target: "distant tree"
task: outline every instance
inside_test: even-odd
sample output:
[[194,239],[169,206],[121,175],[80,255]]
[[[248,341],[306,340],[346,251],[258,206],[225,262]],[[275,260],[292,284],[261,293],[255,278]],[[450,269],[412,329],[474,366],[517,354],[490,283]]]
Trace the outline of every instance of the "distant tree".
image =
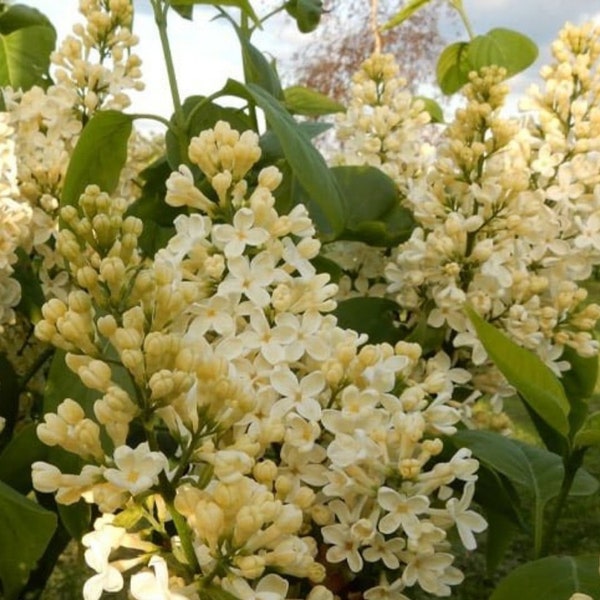
[[325,10],[319,26],[314,35],[314,43],[305,46],[293,56],[288,70],[293,72],[296,81],[325,93],[334,99],[343,100],[350,77],[373,51],[389,52],[396,56],[403,75],[413,87],[420,83],[434,80],[435,62],[445,44],[439,26],[442,20],[448,22],[448,18],[454,18],[454,14],[442,0],[435,0],[420,10],[400,26],[381,33],[377,29],[393,16],[403,5],[396,0],[329,0],[325,5]]

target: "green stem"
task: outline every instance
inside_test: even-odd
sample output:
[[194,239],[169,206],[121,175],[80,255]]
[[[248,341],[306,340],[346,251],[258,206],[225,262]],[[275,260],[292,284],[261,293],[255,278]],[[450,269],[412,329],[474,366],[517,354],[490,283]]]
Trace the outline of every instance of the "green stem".
[[557,497],[551,514],[549,518],[543,541],[540,546],[539,553],[536,553],[536,558],[540,558],[549,554],[556,531],[557,526],[565,506],[577,472],[582,464],[585,450],[581,449],[572,453],[564,459],[564,475],[558,497]]
[[[176,509],[174,505],[174,501],[176,493],[176,489],[167,477],[165,472],[159,473],[159,489],[171,517],[180,540],[183,551],[190,569],[195,573],[200,573],[200,567],[197,559],[192,540],[192,533],[185,519]],[[160,451],[156,434],[151,422],[147,420],[143,424],[150,451]]]
[[151,2],[162,48],[174,110],[174,123],[169,127],[173,132],[178,140],[182,158],[187,156],[187,148],[188,142],[185,130],[185,117],[179,92],[173,58],[167,32],[167,15],[169,3],[162,0],[151,0]]
[[263,25],[266,21],[285,9],[285,4],[282,4],[282,5],[274,9],[270,12],[260,19],[260,25]]
[[450,4],[458,13],[467,31],[470,40],[472,40],[476,37],[467,14],[464,8],[462,0],[450,0]]
[[153,120],[159,122],[164,125],[169,129],[172,129],[172,125],[169,120],[165,118],[158,115],[142,113],[138,113],[130,115],[133,119],[142,119]]
[[19,379],[18,384],[20,390],[22,391],[37,372],[53,355],[55,351],[55,347],[49,347],[44,350],[35,360],[27,372]]

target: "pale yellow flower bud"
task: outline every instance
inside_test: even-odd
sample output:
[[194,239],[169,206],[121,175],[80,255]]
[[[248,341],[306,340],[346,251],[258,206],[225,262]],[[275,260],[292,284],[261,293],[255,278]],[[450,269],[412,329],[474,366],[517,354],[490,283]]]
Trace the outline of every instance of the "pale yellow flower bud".
[[259,186],[264,187],[271,191],[275,190],[279,186],[281,182],[283,177],[281,172],[277,168],[273,166],[269,166],[261,170],[258,176],[258,182]]
[[60,317],[64,316],[67,311],[67,306],[60,299],[52,298],[42,306],[42,313],[45,319],[51,323],[55,323]]
[[[334,600],[334,596],[332,592],[323,585],[315,585],[310,591],[307,597],[307,600]],[[314,579],[311,581],[315,581]]]
[[253,475],[256,480],[260,483],[270,486],[277,476],[278,472],[277,465],[273,461],[269,460],[264,460],[254,465],[253,471]]
[[108,315],[99,318],[96,323],[99,333],[105,337],[109,338],[113,336],[117,330],[117,323],[115,319],[112,315]]
[[247,579],[255,579],[259,577],[263,574],[265,567],[265,559],[261,556],[254,555],[252,556],[237,556],[234,561],[235,566],[240,570],[241,576]]

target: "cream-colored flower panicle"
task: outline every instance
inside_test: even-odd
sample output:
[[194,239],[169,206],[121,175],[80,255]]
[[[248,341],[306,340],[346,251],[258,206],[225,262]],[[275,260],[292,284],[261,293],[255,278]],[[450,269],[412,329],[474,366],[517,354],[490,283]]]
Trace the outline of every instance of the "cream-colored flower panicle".
[[[282,178],[276,167],[255,168],[261,153],[257,137],[219,123],[190,142],[190,158],[209,180],[201,195],[185,167],[169,177],[167,200],[191,209],[175,219],[175,235],[149,260],[136,245],[142,224],[123,215],[124,203],[90,186],[81,197],[79,209],[66,208],[58,246],[79,289],[46,304],[36,331],[43,338],[67,351],[66,363],[95,398],[89,415],[67,400],[39,426],[42,440],[80,455],[87,463],[79,474],[65,474],[49,464],[35,463],[33,478],[36,489],[56,493],[58,502],[93,501],[103,514],[90,541],[90,564],[97,573],[87,582],[88,598],[101,591],[121,589],[125,572],[130,569],[132,597],[195,598],[209,582],[243,598],[264,594],[284,598],[290,581],[304,580],[310,588],[288,592],[316,600],[332,600],[328,579],[332,564],[349,583],[366,564],[374,567],[373,595],[388,581],[395,590],[419,586],[431,594],[444,595],[461,579],[447,535],[453,528],[466,548],[472,549],[486,522],[470,508],[478,464],[468,450],[450,451],[442,461],[443,437],[452,434],[461,416],[453,401],[454,386],[470,379],[442,353],[424,361],[418,344],[367,344],[366,336],[339,327],[333,314],[338,287],[312,264],[321,246],[306,208],[298,204],[285,216],[276,211],[274,193]],[[140,543],[156,543],[157,549],[119,559],[119,546],[129,526]]]

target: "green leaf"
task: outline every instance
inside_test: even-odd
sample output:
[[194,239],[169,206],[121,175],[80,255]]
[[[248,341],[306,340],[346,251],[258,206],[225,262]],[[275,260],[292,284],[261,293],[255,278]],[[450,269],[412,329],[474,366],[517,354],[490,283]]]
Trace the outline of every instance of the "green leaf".
[[423,96],[417,96],[413,99],[420,101],[424,103],[424,110],[430,115],[432,123],[444,123],[444,116],[443,111],[439,103],[434,100],[434,99]]
[[422,314],[419,318],[416,325],[405,338],[406,342],[417,343],[422,347],[424,355],[440,349],[444,341],[446,332],[444,327],[434,328],[427,324],[428,314]]
[[[187,148],[191,139],[202,131],[212,128],[220,120],[227,121],[234,130],[243,131],[253,128],[251,122],[247,115],[239,109],[228,107],[224,107],[198,94],[185,99],[182,108],[186,121],[185,135],[187,136],[184,153],[175,134],[170,129],[165,133],[166,154],[171,170],[177,170],[182,163],[191,166],[187,154]],[[174,123],[174,116],[170,121]]]
[[260,21],[248,0],[176,0],[175,4],[172,8],[176,9],[178,13],[186,18],[188,13],[184,11],[184,7],[192,7],[195,5],[228,6],[239,8],[243,13],[253,20],[256,25],[260,27]]
[[118,183],[120,174],[127,158],[127,146],[132,128],[132,120],[130,116],[117,111],[108,110],[95,113],[84,128],[71,156],[65,179],[61,200],[61,205],[77,205],[80,197],[88,185],[95,184],[108,193],[113,192]]
[[600,445],[600,410],[589,415],[581,428],[575,435],[573,441],[575,447],[581,447],[596,446]]
[[228,592],[221,587],[215,584],[211,584],[203,586],[200,592],[200,600],[238,600],[238,598],[232,594]]
[[600,597],[600,576],[598,572],[598,555],[572,557],[568,556],[551,556],[527,563],[515,569],[500,582],[491,596],[489,600],[564,600],[569,598],[576,592],[587,594],[595,598]]
[[306,192],[311,201],[308,208],[320,216],[321,234],[328,237],[333,238],[342,231],[344,219],[342,196],[336,180],[320,153],[315,149],[308,137],[297,125],[293,119],[280,103],[263,89],[255,84],[250,83],[244,86],[264,112],[270,127],[278,138],[286,159],[299,183]]
[[50,365],[50,368],[48,373],[43,405],[43,414],[50,412],[56,412],[57,406],[67,398],[74,399],[81,406],[88,417],[93,416],[93,402],[97,399],[101,397],[101,393],[95,390],[92,390],[84,386],[77,374],[73,373],[67,366],[65,362],[65,352],[61,350],[57,350]]
[[6,420],[4,429],[0,435],[0,448],[7,442],[11,435],[18,419],[20,388],[19,377],[10,361],[2,354],[0,354],[0,416]]
[[23,496],[4,483],[0,482],[0,541],[0,574],[5,600],[17,600],[20,590],[26,585],[29,574],[43,554],[57,526],[57,520],[56,515]]
[[242,50],[242,57],[244,72],[244,76],[246,83],[255,84],[261,87],[278,100],[283,100],[284,96],[279,77],[274,64],[269,62],[260,50],[253,45],[243,34],[240,29],[236,27],[239,37]]
[[296,85],[287,88],[283,90],[285,107],[293,114],[308,116],[318,116],[342,112],[346,110],[345,106],[312,88]]
[[17,251],[18,261],[14,267],[14,276],[19,282],[21,286],[21,299],[17,308],[23,314],[34,324],[38,322],[42,317],[41,309],[45,301],[45,299],[38,274],[34,271],[33,264],[30,258],[21,247]]
[[184,19],[191,21],[193,20],[193,6],[189,5],[190,6],[175,5],[173,4],[169,6]]
[[438,84],[444,94],[450,95],[456,92],[464,85],[468,82],[468,77],[471,67],[467,56],[468,54],[469,42],[456,42],[446,47],[442,52],[439,57],[436,69],[436,75]]
[[[544,504],[558,495],[564,474],[564,467],[561,457],[540,447],[532,446],[506,437],[491,431],[465,431],[455,433],[456,442],[471,449],[474,455],[483,462],[508,477],[511,481],[528,489]],[[598,481],[584,469],[579,468],[569,495],[576,496],[590,496],[598,490]]]
[[385,298],[369,297],[358,297],[340,301],[334,312],[338,320],[338,325],[343,328],[351,329],[360,333],[366,333],[369,337],[369,343],[378,343],[387,342],[393,344],[399,340],[399,333],[395,322],[399,307],[396,302]]
[[598,356],[586,357],[580,356],[573,348],[565,347],[561,359],[570,362],[571,368],[563,373],[561,380],[567,396],[571,401],[574,399],[586,399],[592,396],[594,392],[598,378],[599,364]]
[[430,2],[430,0],[409,0],[404,7],[384,24],[381,28],[381,30],[385,30],[390,29],[399,25],[405,21],[421,8]]
[[538,53],[537,45],[528,37],[518,32],[502,28],[496,28],[483,35],[477,36],[469,43],[468,58],[472,70],[479,70],[483,67],[493,65],[505,68],[509,77],[523,71],[536,60]]
[[65,529],[74,540],[79,540],[90,530],[92,517],[91,506],[85,500],[81,499],[76,503],[68,505],[61,504],[57,504],[57,508],[60,519]]
[[49,81],[48,70],[50,62],[50,54],[54,50],[56,42],[56,32],[50,21],[38,10],[22,5],[13,5],[0,15],[0,86],[10,86],[16,89],[20,88],[26,90],[36,85],[47,87]]
[[532,352],[519,346],[500,331],[481,318],[471,307],[467,307],[466,312],[476,330],[477,334],[487,353],[511,385],[516,388],[522,398],[544,421],[565,438],[569,435],[569,404],[562,386],[559,380],[549,368]]
[[379,169],[371,166],[338,166],[331,169],[341,190],[344,201],[345,227],[350,230],[355,230],[365,222],[378,220],[400,203],[398,189],[393,180]]
[[28,423],[14,436],[0,454],[0,480],[9,485],[20,493],[27,494],[32,490],[31,465],[37,461],[46,461],[48,456],[49,448],[39,440],[36,434],[37,423]]
[[[285,155],[278,137],[273,131],[266,131],[260,138],[259,143],[262,151],[261,158],[261,162],[265,161],[268,164],[272,164],[280,159],[284,159]],[[296,124],[298,128],[307,138],[312,139],[323,133],[333,126],[328,123],[313,122],[305,121]]]
[[393,180],[377,168],[369,166],[340,166],[331,169],[341,190],[344,201],[345,227],[338,239],[360,241],[376,246],[387,247],[396,245],[410,236],[414,227],[414,222],[411,212],[401,206],[398,189]]
[[285,5],[286,10],[296,21],[298,29],[303,33],[308,33],[316,29],[320,21],[324,9],[322,0],[290,0]]
[[485,550],[486,558],[486,566],[488,577],[492,575],[504,559],[518,530],[510,519],[504,515],[496,511],[490,509],[486,511],[485,516],[488,525]]
[[144,225],[143,231],[137,241],[145,256],[153,257],[160,248],[164,247],[175,232],[173,221],[180,214],[185,213],[185,208],[177,208],[166,204],[164,200],[166,191],[166,182],[172,171],[165,157],[163,157],[144,170],[140,175],[144,180],[141,196],[131,204],[126,212],[126,216],[134,216],[141,219]]

